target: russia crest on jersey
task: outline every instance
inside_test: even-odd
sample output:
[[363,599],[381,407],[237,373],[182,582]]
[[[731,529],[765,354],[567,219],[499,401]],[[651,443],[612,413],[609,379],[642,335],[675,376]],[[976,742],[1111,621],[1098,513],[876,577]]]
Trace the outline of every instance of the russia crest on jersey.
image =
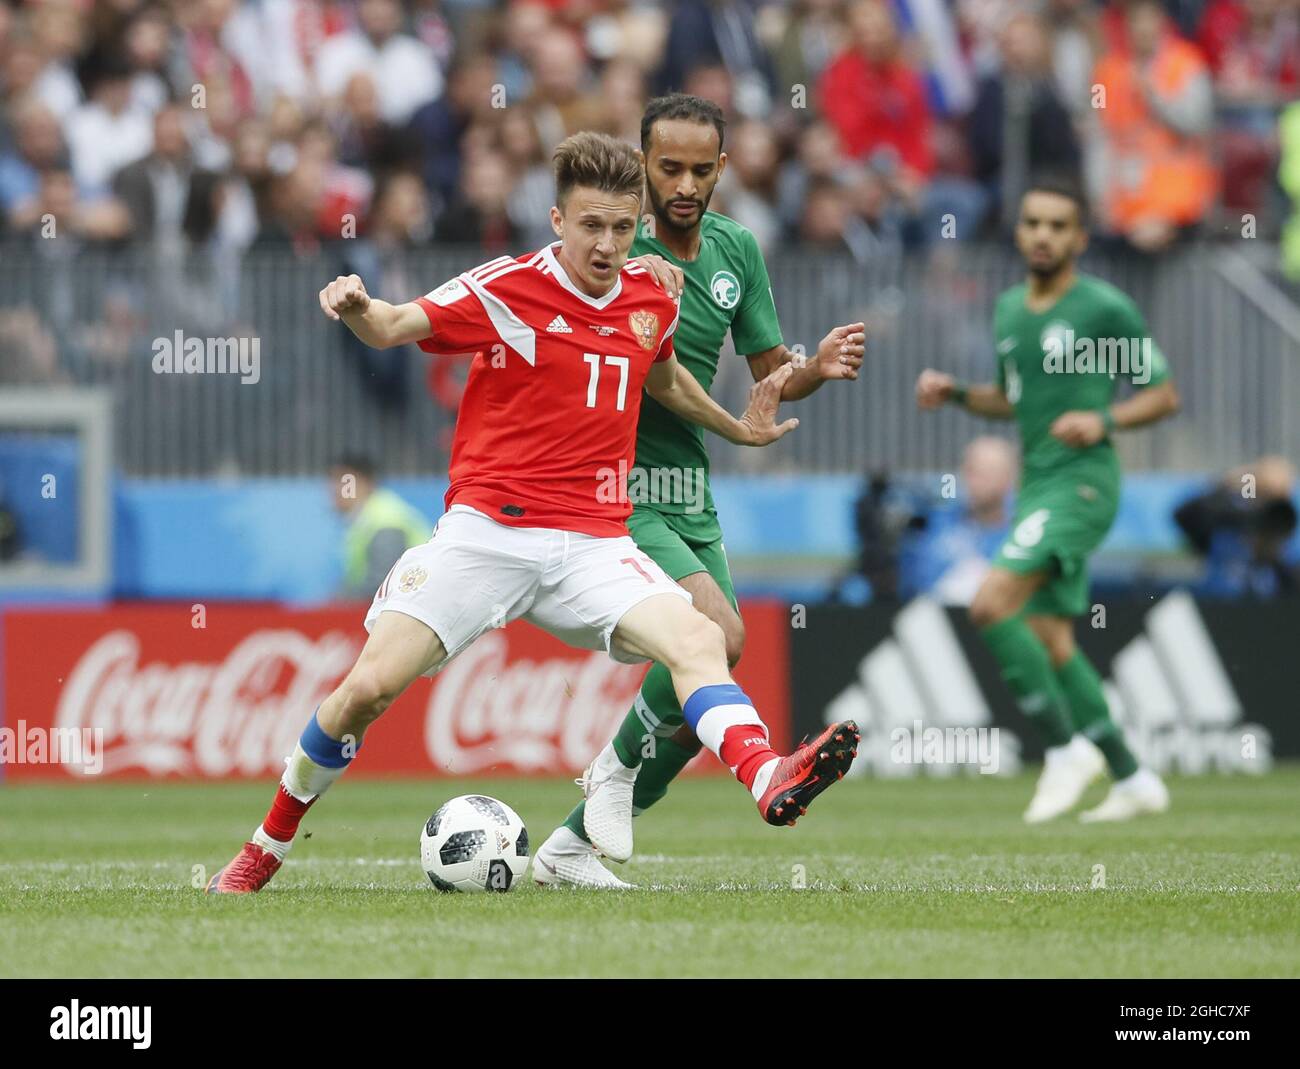
[[635,338],[643,348],[653,351],[656,346],[656,339],[658,332],[659,319],[657,315],[651,312],[641,310],[629,314],[629,324]]

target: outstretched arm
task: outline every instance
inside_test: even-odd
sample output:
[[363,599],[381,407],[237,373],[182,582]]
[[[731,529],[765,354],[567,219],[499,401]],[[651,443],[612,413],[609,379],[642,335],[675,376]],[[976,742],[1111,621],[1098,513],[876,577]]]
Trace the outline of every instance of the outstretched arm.
[[993,419],[1008,420],[1014,417],[1014,409],[1001,386],[994,383],[969,386],[961,386],[952,375],[926,368],[919,376],[916,387],[917,406],[923,410],[934,410],[949,402],[958,404],[974,414]]
[[735,444],[761,446],[777,440],[799,425],[796,418],[776,424],[776,414],[784,388],[794,370],[787,363],[751,388],[750,401],[746,411],[738,420],[715,402],[693,376],[673,357],[653,365],[645,384],[646,392],[662,405],[684,419],[702,426]]
[[751,371],[756,382],[764,379],[779,367],[791,364],[796,368],[785,385],[781,400],[794,401],[810,395],[825,382],[837,379],[855,380],[862,363],[865,349],[865,325],[860,322],[836,327],[823,338],[814,357],[798,366],[797,355],[782,344],[765,351],[747,356]]
[[430,323],[425,311],[415,302],[394,305],[369,296],[359,275],[338,276],[319,292],[319,301],[325,315],[333,321],[341,320],[364,344],[380,349],[412,343],[430,336]]

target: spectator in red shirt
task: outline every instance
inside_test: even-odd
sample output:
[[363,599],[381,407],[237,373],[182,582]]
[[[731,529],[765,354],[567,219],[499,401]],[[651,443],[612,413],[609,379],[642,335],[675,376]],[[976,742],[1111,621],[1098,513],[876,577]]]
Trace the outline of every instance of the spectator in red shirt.
[[1278,0],[1216,0],[1206,10],[1199,27],[1198,40],[1216,76],[1216,87],[1229,103],[1265,103],[1271,105],[1293,99],[1300,88],[1300,27],[1296,13]]
[[828,65],[817,88],[822,112],[837,134],[844,154],[864,161],[883,154],[895,157],[905,182],[921,186],[935,168],[930,140],[931,120],[923,79],[900,57],[899,36],[892,11],[883,0],[858,0],[850,9],[847,17],[852,44]]
[[1219,108],[1218,151],[1224,175],[1223,204],[1228,213],[1273,217],[1269,200],[1275,196],[1274,180],[1279,160],[1277,121],[1279,106],[1300,96],[1300,23],[1294,3],[1289,8],[1280,0],[1217,0],[1204,12],[1197,38],[1214,71]]

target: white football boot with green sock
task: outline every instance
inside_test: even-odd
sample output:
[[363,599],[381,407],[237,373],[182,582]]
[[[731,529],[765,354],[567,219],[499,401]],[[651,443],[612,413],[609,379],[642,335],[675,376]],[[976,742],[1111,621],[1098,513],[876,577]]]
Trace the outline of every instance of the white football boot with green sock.
[[1151,769],[1139,768],[1136,772],[1122,780],[1115,782],[1104,800],[1096,807],[1080,814],[1079,820],[1084,823],[1125,821],[1140,815],[1165,812],[1170,806],[1169,792],[1160,777]]
[[1032,824],[1046,822],[1063,814],[1077,805],[1086,789],[1106,769],[1105,759],[1095,745],[1081,735],[1074,735],[1068,744],[1048,748],[1045,752],[1044,766],[1032,800],[1023,816],[1024,822]]
[[585,802],[583,818],[584,830],[591,844],[609,859],[619,863],[626,862],[633,854],[633,795],[639,766],[629,767],[623,763],[611,742],[601,752],[576,782],[583,787]]
[[602,865],[594,848],[565,826],[561,824],[536,852],[533,858],[533,875],[535,882],[543,886],[571,886],[596,889],[613,890],[635,889],[635,885],[622,881]]

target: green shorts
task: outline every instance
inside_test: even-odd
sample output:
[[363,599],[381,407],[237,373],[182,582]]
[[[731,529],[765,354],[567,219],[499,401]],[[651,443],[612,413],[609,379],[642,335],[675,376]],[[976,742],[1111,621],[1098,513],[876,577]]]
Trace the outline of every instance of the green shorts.
[[698,513],[682,514],[660,512],[648,506],[635,507],[628,521],[628,528],[637,546],[649,556],[675,581],[702,571],[707,572],[716,582],[734,608],[738,609],[716,512],[711,509]]
[[1099,492],[1094,486],[1070,481],[1066,484],[1022,492],[1017,504],[1012,531],[992,563],[1022,576],[1047,571],[1049,578],[1030,598],[1024,611],[1032,615],[1078,616],[1088,610],[1089,579],[1086,561],[1106,537],[1118,508],[1117,494]]

